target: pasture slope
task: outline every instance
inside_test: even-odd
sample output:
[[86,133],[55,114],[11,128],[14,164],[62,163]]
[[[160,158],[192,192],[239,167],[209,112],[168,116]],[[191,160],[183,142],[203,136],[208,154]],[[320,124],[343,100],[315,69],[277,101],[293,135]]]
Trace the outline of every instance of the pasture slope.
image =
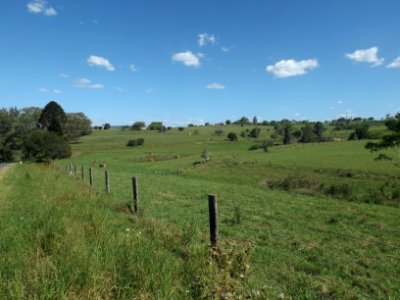
[[[85,167],[85,183],[56,169],[29,165],[16,167],[8,173],[0,185],[13,187],[0,195],[2,222],[1,248],[5,254],[0,260],[1,297],[18,299],[20,295],[43,298],[189,299],[241,299],[240,294],[253,299],[400,299],[400,217],[398,200],[382,198],[377,201],[374,192],[398,175],[398,168],[392,163],[374,160],[375,155],[363,149],[364,141],[342,142],[272,147],[269,152],[247,151],[250,146],[263,140],[241,139],[237,142],[226,141],[224,136],[212,136],[212,126],[168,131],[164,133],[123,131],[119,130],[97,131],[73,146],[73,156],[70,160],[57,161],[57,165],[65,166],[70,163]],[[217,253],[208,249],[208,229],[207,194],[218,194],[221,248]],[[140,191],[139,216],[131,216],[127,204],[131,202],[130,178],[138,175]],[[111,194],[104,193],[104,169],[98,165],[105,162],[111,179]],[[199,160],[204,149],[208,151],[212,161],[193,167],[192,163]],[[126,147],[127,140],[141,137],[146,140],[142,147]],[[94,187],[90,190],[87,184],[87,167],[92,167],[94,172]],[[330,186],[345,186],[351,194],[337,193],[329,194]],[[243,130],[237,126],[224,127],[225,133]],[[298,183],[289,189],[284,183],[288,181]],[[263,135],[271,134],[263,129]]]

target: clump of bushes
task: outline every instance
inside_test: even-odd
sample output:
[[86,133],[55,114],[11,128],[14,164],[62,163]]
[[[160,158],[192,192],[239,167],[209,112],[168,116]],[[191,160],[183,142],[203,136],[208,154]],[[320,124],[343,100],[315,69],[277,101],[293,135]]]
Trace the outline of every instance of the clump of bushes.
[[315,189],[318,185],[318,181],[315,177],[311,176],[305,176],[301,174],[297,174],[293,175],[290,175],[285,178],[284,179],[273,182],[268,183],[269,188],[280,188],[284,190],[289,191],[301,189],[311,190]]
[[350,197],[352,193],[351,188],[348,184],[344,183],[340,184],[333,184],[328,187],[325,191],[326,194],[329,195],[342,198],[348,198]]
[[127,146],[132,147],[139,146],[144,144],[144,140],[143,138],[139,138],[137,139],[132,139],[128,141]]

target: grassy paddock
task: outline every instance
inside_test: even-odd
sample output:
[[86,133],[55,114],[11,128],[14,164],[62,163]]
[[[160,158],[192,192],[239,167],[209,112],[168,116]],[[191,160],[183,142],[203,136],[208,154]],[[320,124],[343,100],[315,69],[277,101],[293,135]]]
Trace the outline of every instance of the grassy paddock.
[[[396,258],[399,254],[400,244],[398,239],[400,222],[397,201],[381,202],[389,206],[370,204],[376,201],[366,201],[365,196],[371,196],[369,190],[377,189],[398,174],[398,168],[391,162],[374,161],[375,156],[363,148],[365,142],[340,142],[272,147],[269,153],[247,150],[250,146],[262,140],[241,139],[237,142],[229,142],[222,136],[212,135],[213,128],[201,127],[196,135],[188,135],[189,128],[181,132],[172,130],[162,134],[157,132],[138,132],[114,130],[96,133],[74,146],[74,158],[58,163],[63,164],[70,162],[94,168],[95,189],[104,190],[104,169],[98,167],[100,162],[106,162],[111,178],[111,193],[118,204],[123,205],[131,200],[130,179],[134,174],[139,178],[141,202],[140,209],[145,218],[160,220],[181,230],[188,227],[206,235],[208,228],[206,195],[210,193],[218,193],[221,236],[228,240],[254,244],[249,282],[252,288],[273,297],[284,295],[296,298],[382,298],[399,296],[399,263]],[[318,190],[296,189],[286,192],[279,189],[270,189],[268,183],[281,181],[294,173],[301,177],[312,177],[318,179],[318,186],[348,184],[356,197],[348,199],[339,195],[327,196]],[[145,146],[129,148],[124,145],[130,138],[145,138]],[[193,167],[192,163],[200,159],[200,155],[206,148],[211,156],[210,162]],[[224,127],[225,132],[243,130],[236,126]]]
[[[85,182],[55,170],[27,165],[17,165],[0,181],[1,249],[3,254],[0,259],[1,289],[0,298],[43,298],[188,299],[220,298],[235,299],[240,294],[251,298],[354,299],[400,298],[400,240],[399,208],[392,202],[381,205],[366,203],[361,199],[347,199],[301,188],[285,191],[280,188],[271,189],[269,183],[278,183],[294,173],[301,177],[312,177],[325,185],[345,183],[350,185],[355,193],[368,194],[367,189],[379,186],[399,172],[392,163],[374,161],[374,155],[363,149],[364,142],[345,142],[271,147],[270,152],[248,151],[249,146],[262,140],[241,139],[237,142],[227,142],[224,136],[212,136],[213,129],[201,127],[196,135],[188,135],[189,128],[181,132],[173,130],[166,133],[111,130],[93,133],[74,146],[74,157],[56,163],[65,166],[69,163],[85,166]],[[209,193],[217,193],[222,242],[220,251],[209,251],[207,197]],[[140,189],[139,216],[131,216],[126,205],[132,202],[131,178],[138,175]],[[111,183],[111,194],[104,193],[104,169],[98,166],[106,161]],[[200,155],[206,148],[211,156],[210,162],[193,167],[192,162],[201,159]],[[145,139],[144,147],[126,147],[126,141],[141,137]],[[94,188],[88,189],[88,166],[94,169]],[[241,131],[240,127],[231,126],[224,131]]]

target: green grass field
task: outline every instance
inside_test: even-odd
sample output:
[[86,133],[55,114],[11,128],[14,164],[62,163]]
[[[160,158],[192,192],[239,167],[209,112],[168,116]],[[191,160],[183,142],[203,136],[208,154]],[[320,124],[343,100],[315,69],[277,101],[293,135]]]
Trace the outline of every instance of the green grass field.
[[[0,244],[2,255],[0,260],[1,288],[0,298],[12,299],[29,298],[106,299],[201,299],[205,298],[240,299],[239,295],[262,299],[396,299],[400,297],[400,224],[399,201],[387,196],[393,192],[387,184],[397,180],[399,169],[393,162],[373,160],[377,156],[364,149],[365,141],[298,144],[271,147],[269,152],[248,151],[249,147],[264,140],[272,132],[264,127],[258,141],[246,138],[233,143],[226,140],[226,134],[231,131],[239,133],[243,128],[224,125],[224,136],[213,136],[214,127],[187,128],[182,132],[174,129],[165,133],[112,130],[95,132],[73,146],[73,158],[56,162],[60,167],[72,163],[85,168],[85,182],[54,169],[29,165],[15,166],[0,182],[2,192],[0,198],[2,234]],[[208,217],[207,194],[217,194],[218,198],[221,244],[221,251],[213,256],[208,248]],[[139,216],[131,216],[126,206],[132,201],[131,176],[138,176],[140,192]],[[104,169],[98,166],[105,161],[111,182],[111,194],[104,193]],[[144,146],[126,147],[127,140],[141,137],[145,139]],[[193,167],[193,162],[200,160],[203,150],[209,151],[211,161]],[[88,189],[88,166],[94,169],[94,188]],[[295,184],[286,190],[282,183]],[[333,185],[339,192],[328,193]],[[326,133],[344,137],[346,133]],[[344,185],[349,194],[340,192]],[[374,128],[378,135],[384,128]]]

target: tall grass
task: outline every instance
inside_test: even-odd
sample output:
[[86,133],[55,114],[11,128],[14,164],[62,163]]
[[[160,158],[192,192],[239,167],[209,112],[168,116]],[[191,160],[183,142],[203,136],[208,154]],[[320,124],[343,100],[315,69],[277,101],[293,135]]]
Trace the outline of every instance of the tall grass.
[[[47,167],[27,166],[17,166],[1,181],[0,212],[0,299],[7,299],[201,299],[224,293],[246,294],[244,271],[240,272],[226,265],[220,267],[221,255],[214,255],[201,233],[188,229],[181,231],[167,224],[138,216],[131,216],[124,206],[119,205],[109,196],[102,193],[92,191],[78,181],[66,177],[56,171],[50,171]],[[234,251],[227,256],[229,261],[239,261],[239,265],[245,264],[243,259],[247,257],[246,252],[227,245],[221,247],[222,251]],[[2,190],[5,185],[11,189]]]

